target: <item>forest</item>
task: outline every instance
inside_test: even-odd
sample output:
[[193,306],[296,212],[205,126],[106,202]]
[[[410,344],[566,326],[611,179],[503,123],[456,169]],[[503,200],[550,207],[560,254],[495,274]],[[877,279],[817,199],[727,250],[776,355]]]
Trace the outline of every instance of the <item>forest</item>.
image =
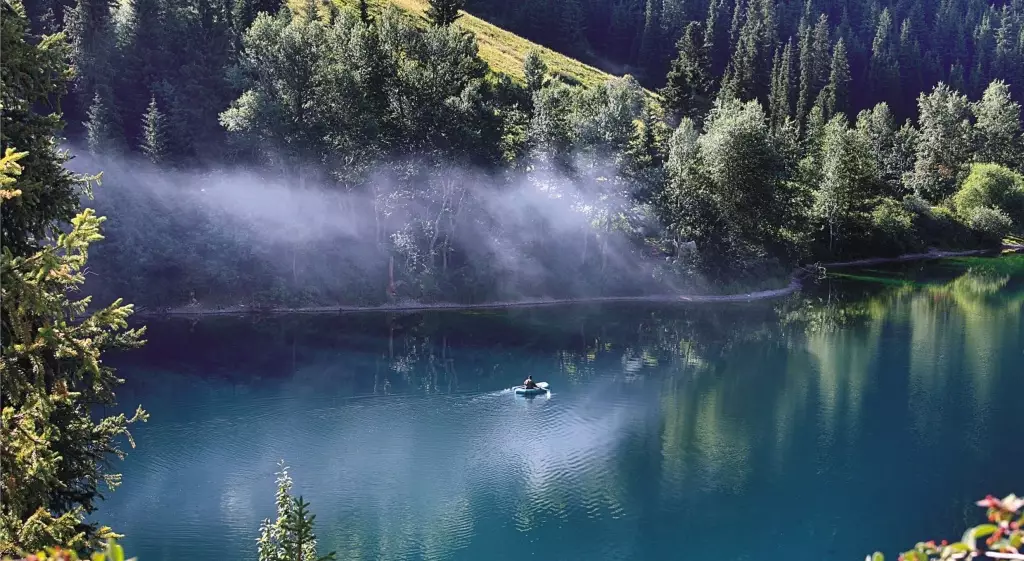
[[[121,482],[106,460],[123,456],[130,427],[148,414],[106,414],[122,381],[102,359],[108,351],[141,347],[146,328],[128,326],[136,303],[154,308],[188,303],[292,305],[413,299],[475,302],[529,295],[629,294],[750,283],[803,263],[940,248],[996,248],[1024,226],[1024,186],[1018,72],[1024,62],[1021,5],[957,0],[904,3],[696,2],[522,2],[515,10],[479,1],[466,6],[547,44],[638,70],[593,88],[550,73],[536,52],[524,57],[522,81],[493,71],[481,58],[475,38],[458,27],[460,1],[434,0],[423,21],[386,3],[250,0],[4,0],[2,6],[2,191],[2,401],[0,553],[20,555],[56,544],[83,552],[101,548],[114,530],[88,519],[106,490]],[[290,496],[291,479],[281,470],[277,521],[261,527],[260,559],[317,558],[308,504]],[[991,521],[1008,526],[1023,506],[1018,498],[985,499]],[[1019,519],[988,540],[992,547],[1020,546]],[[934,542],[916,549],[939,555]],[[107,546],[112,560],[124,552]]]
[[684,4],[671,0],[645,3],[524,2],[502,9],[477,1],[466,6],[541,41],[573,37],[575,47],[551,41],[550,46],[598,54],[638,71],[590,88],[549,72],[536,52],[524,56],[522,81],[489,69],[472,35],[459,28],[457,0],[436,0],[421,20],[386,2],[159,0],[33,0],[25,5],[34,33],[65,33],[76,75],[62,107],[79,172],[106,171],[94,205],[112,220],[90,266],[104,282],[90,286],[99,298],[128,293],[142,306],[327,305],[411,300],[464,302],[698,291],[786,275],[795,264],[945,248],[995,247],[1023,222],[1020,108],[1013,95],[1021,53],[1021,6],[950,0],[939,5],[811,2],[801,5],[769,0]]

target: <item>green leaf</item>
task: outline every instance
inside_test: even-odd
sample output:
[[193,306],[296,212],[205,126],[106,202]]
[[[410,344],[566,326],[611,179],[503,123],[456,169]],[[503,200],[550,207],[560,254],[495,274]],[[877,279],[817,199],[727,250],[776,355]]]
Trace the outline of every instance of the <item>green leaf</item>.
[[998,527],[992,524],[983,524],[969,529],[964,534],[962,540],[971,550],[977,550],[977,538],[989,535],[995,532]]
[[973,528],[975,538],[985,537],[994,533],[998,528],[995,524],[983,524]]

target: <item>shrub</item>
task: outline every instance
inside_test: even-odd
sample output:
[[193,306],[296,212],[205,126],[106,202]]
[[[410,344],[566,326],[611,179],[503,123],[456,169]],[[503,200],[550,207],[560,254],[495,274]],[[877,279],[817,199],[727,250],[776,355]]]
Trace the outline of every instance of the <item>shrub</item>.
[[316,561],[334,561],[336,552],[331,552],[324,556],[317,556],[317,541],[314,531],[315,516],[308,511],[309,504],[300,497],[296,498],[291,495],[292,480],[283,462],[277,478],[278,487],[276,495],[277,519],[273,522],[269,519],[264,520],[260,529],[260,536],[257,541],[259,561],[291,561],[295,560]]
[[905,195],[902,202],[905,209],[914,214],[929,216],[932,214],[932,207],[927,201],[919,196],[911,194],[912,195]]
[[[902,561],[930,561],[979,558],[1020,559],[1020,551],[1024,537],[1024,532],[1021,527],[1024,523],[1024,515],[1021,511],[1024,506],[1024,499],[1011,494],[1002,499],[998,499],[990,495],[975,504],[987,507],[988,523],[969,528],[963,535],[960,541],[949,543],[946,539],[937,543],[933,540],[917,543],[914,548],[901,554],[898,558]],[[865,561],[884,561],[884,557],[879,551],[867,557]],[[985,538],[984,544],[979,543],[980,538]]]
[[964,217],[971,217],[973,212],[980,208],[990,207],[1003,211],[1020,228],[1024,223],[1024,176],[997,164],[972,164],[970,173],[952,200],[955,210]]
[[977,242],[975,234],[962,218],[946,207],[942,206],[930,207],[926,214],[919,214],[915,216],[915,227],[923,243],[928,247],[936,247],[946,249],[961,249],[972,246]]
[[995,243],[999,242],[1013,229],[1013,222],[1009,216],[1004,212],[996,208],[988,207],[981,207],[973,210],[969,216],[968,224],[979,236],[983,241]]
[[919,244],[914,227],[914,215],[901,202],[891,199],[884,199],[871,212],[870,219],[876,246],[893,248],[901,252],[916,249]]
[[[18,561],[78,561],[82,558],[73,550],[60,547],[50,547],[29,555]],[[118,545],[114,539],[109,539],[104,550],[92,553],[86,559],[90,561],[125,561],[124,551],[120,545]],[[4,561],[10,561],[11,557],[3,557]],[[136,558],[131,558],[126,561],[136,561]]]

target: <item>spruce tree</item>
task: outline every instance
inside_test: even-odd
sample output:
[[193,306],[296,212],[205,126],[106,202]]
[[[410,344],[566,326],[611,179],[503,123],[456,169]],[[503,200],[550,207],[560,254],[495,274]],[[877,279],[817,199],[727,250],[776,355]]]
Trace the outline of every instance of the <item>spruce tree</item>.
[[[77,109],[85,109],[92,102],[95,95],[100,89],[113,87],[116,61],[115,36],[113,29],[113,12],[116,0],[77,0],[75,7],[68,12],[65,29],[71,45],[70,59],[75,70],[74,90],[76,94]],[[72,112],[77,115],[83,114]]]
[[547,71],[547,67],[537,51],[531,50],[524,59],[524,73],[527,90],[532,93],[538,91],[543,87]]
[[829,72],[829,46],[830,48],[828,21],[826,14],[822,13],[813,29],[805,25],[801,38],[800,49],[800,87],[797,108],[798,122],[802,123],[821,90],[827,83]]
[[71,74],[67,61],[67,46],[60,35],[43,40],[28,35],[28,22],[20,0],[5,0],[0,8],[0,49],[4,57],[4,79],[0,83],[4,108],[0,130],[5,151],[0,160],[0,198],[4,220],[0,223],[3,245],[0,260],[0,283],[2,287],[0,383],[0,473],[0,555],[20,557],[57,544],[69,549],[92,549],[111,531],[86,517],[95,510],[104,484],[116,488],[120,476],[109,472],[109,460],[122,454],[118,442],[128,435],[128,425],[146,416],[140,409],[133,418],[103,413],[115,405],[113,390],[122,382],[102,359],[104,350],[140,346],[143,330],[127,330],[127,320],[133,308],[117,302],[88,314],[89,298],[73,299],[83,283],[90,244],[103,238],[98,231],[102,220],[90,208],[79,212],[79,197],[93,178],[74,174],[63,166],[70,156],[58,149],[63,123],[57,113],[37,113],[59,99]]
[[[233,4],[231,8],[232,24],[236,37],[240,39],[255,19],[259,13],[266,13],[270,15],[276,15],[282,6],[284,0],[233,0]],[[366,0],[361,0],[360,5],[362,7]]]
[[879,16],[874,39],[872,45],[872,53],[869,65],[869,73],[868,86],[873,94],[876,101],[899,99],[899,82],[900,70],[896,52],[892,18],[889,9],[885,7]]
[[777,132],[787,120],[793,118],[792,107],[793,76],[792,65],[792,40],[790,40],[780,54],[778,49],[773,59],[772,84],[769,106],[772,126],[773,130]]
[[845,47],[843,40],[839,39],[835,47],[831,63],[829,82],[821,92],[817,103],[821,106],[823,117],[827,120],[840,113],[846,113],[849,93],[850,72]]
[[885,187],[887,196],[895,198],[902,197],[906,192],[903,181],[905,175],[912,170],[915,158],[914,154],[917,130],[908,123],[901,129],[897,129],[895,120],[891,111],[886,103],[880,103],[873,108],[860,112],[857,117],[856,126],[857,131],[867,144],[874,160],[878,178]]
[[677,44],[678,54],[672,63],[665,86],[660,92],[664,96],[666,108],[676,116],[689,116],[697,120],[706,112],[711,94],[710,62],[707,54],[703,28],[698,22],[691,22]]
[[[0,142],[4,149],[11,147],[27,154],[18,162],[23,169],[17,180],[22,196],[4,202],[0,246],[18,256],[24,256],[40,248],[39,244],[53,233],[54,224],[71,220],[77,211],[81,185],[77,178],[62,165],[71,158],[55,141],[65,125],[57,112],[40,112],[40,108],[51,107],[50,101],[61,98],[67,91],[70,70],[65,61],[69,53],[69,45],[58,37],[44,41],[29,34],[29,21],[19,0],[2,4],[0,47],[3,58],[3,78],[0,82],[3,104],[0,114]],[[24,79],[7,79],[18,75]]]
[[87,133],[88,150],[95,155],[115,155],[122,152],[124,137],[118,125],[116,114],[109,101],[109,94],[106,95],[96,92],[88,111],[85,126]]
[[270,519],[265,519],[261,525],[260,536],[257,540],[257,553],[258,561],[330,561],[335,559],[335,553],[331,552],[323,556],[317,555],[317,541],[314,530],[315,518],[308,510],[309,504],[300,497],[292,497],[291,492],[293,482],[282,461],[280,470],[277,474],[277,490],[275,496],[277,517],[272,523]]
[[459,10],[463,9],[464,0],[429,0],[429,6],[426,12],[427,19],[435,26],[442,27],[451,25],[460,17]]
[[727,0],[711,0],[709,4],[708,13],[704,28],[705,46],[704,50],[708,57],[712,76],[721,76],[726,69],[729,59],[730,48],[729,43],[729,18],[731,14],[731,2]]
[[153,96],[143,119],[143,140],[141,148],[143,153],[155,164],[163,163],[168,155],[165,117],[158,107],[155,96]]
[[359,0],[359,12],[360,20],[364,25],[368,25],[373,22],[369,12],[368,0]]
[[661,20],[662,4],[661,0],[646,0],[645,20],[637,62],[640,67],[652,73],[656,69],[661,69],[661,65],[663,53],[662,48],[662,31]]

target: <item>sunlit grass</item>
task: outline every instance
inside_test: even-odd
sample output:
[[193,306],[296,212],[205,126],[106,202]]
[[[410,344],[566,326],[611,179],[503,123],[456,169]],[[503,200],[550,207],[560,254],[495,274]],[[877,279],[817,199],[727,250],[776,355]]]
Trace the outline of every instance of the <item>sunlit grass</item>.
[[[462,16],[456,21],[456,25],[475,34],[481,58],[486,61],[493,71],[506,74],[520,82],[524,81],[523,62],[527,54],[532,50],[536,50],[547,65],[550,74],[561,77],[567,81],[581,84],[588,87],[599,85],[615,76],[555,51],[532,42],[511,32],[489,23],[462,10]],[[427,0],[386,0],[415,19],[417,25],[427,25],[425,14],[428,4]],[[333,0],[343,6],[358,7],[358,0]],[[375,3],[371,1],[371,10]]]

